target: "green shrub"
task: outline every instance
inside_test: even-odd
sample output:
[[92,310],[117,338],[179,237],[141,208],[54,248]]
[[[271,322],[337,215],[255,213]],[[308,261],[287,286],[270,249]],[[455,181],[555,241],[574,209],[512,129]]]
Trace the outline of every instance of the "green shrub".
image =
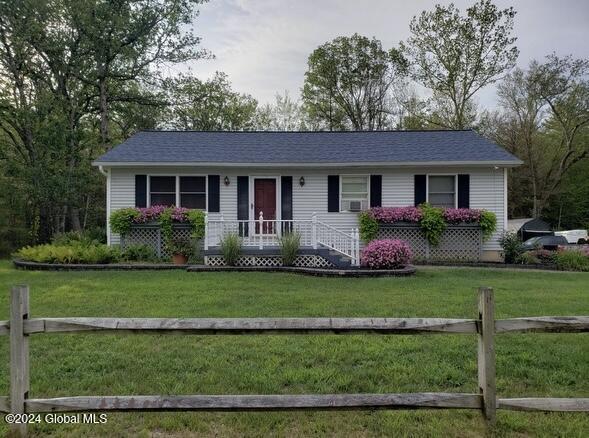
[[13,255],[19,259],[41,263],[84,264],[103,264],[117,262],[120,257],[120,253],[118,249],[101,244],[95,244],[89,245],[78,242],[67,245],[46,244],[35,246],[28,246],[20,249]]
[[481,228],[483,235],[483,240],[486,241],[490,238],[495,231],[496,231],[497,221],[496,215],[492,212],[484,209],[481,213],[479,224]]
[[359,229],[360,237],[363,242],[367,243],[377,238],[379,230],[379,223],[369,211],[362,211],[359,216]]
[[439,244],[441,236],[447,225],[443,215],[443,209],[434,207],[427,204],[423,204],[420,206],[423,216],[420,222],[420,226],[430,244],[436,246]]
[[240,236],[236,233],[225,233],[220,243],[221,249],[226,265],[231,266],[235,266],[239,258],[241,251],[241,240]]
[[585,255],[583,252],[575,250],[566,250],[560,251],[555,255],[555,261],[557,268],[561,270],[582,271],[589,271],[589,256]]
[[129,232],[132,222],[140,216],[140,212],[135,208],[125,208],[114,211],[110,215],[109,221],[112,232],[117,233],[121,235],[125,235]]
[[172,225],[173,223],[172,214],[174,207],[168,207],[160,214],[159,219],[159,223],[163,239],[168,245],[172,244],[173,233],[173,229]]
[[541,262],[540,260],[533,251],[527,251],[517,256],[515,260],[516,263],[520,264],[529,265],[540,264]]
[[205,230],[205,212],[201,210],[190,210],[187,212],[188,220],[191,224],[192,232],[192,237],[196,239],[200,239],[204,238]]
[[66,246],[79,243],[85,245],[96,245],[104,243],[100,238],[100,236],[95,233],[79,231],[68,231],[70,232],[61,233],[57,234],[52,238],[51,243],[55,245],[62,246]]
[[297,257],[300,246],[300,241],[301,237],[298,232],[289,232],[283,234],[279,239],[281,254],[284,267],[285,266],[292,266]]
[[168,249],[171,254],[176,255],[182,255],[188,258],[192,256],[194,252],[194,245],[191,239],[186,238],[182,238],[174,238],[169,241],[168,245]]
[[126,247],[121,252],[120,257],[121,261],[130,262],[154,262],[158,260],[155,250],[149,245],[143,244],[139,244],[135,245],[130,245]]
[[523,254],[524,250],[522,243],[517,233],[512,231],[506,231],[501,234],[499,241],[502,250],[505,263],[516,263],[521,255]]

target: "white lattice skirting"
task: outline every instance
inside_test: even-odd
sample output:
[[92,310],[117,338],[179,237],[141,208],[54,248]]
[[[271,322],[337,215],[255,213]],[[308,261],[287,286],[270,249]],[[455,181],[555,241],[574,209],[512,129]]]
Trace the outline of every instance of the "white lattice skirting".
[[441,236],[439,245],[435,246],[430,244],[419,227],[414,225],[393,226],[381,225],[379,229],[378,239],[399,239],[407,241],[413,250],[414,257],[418,259],[441,260],[450,260],[479,261],[482,253],[482,233],[479,226],[467,225],[448,226]]
[[[251,266],[274,267],[283,266],[282,259],[280,256],[256,256],[244,255],[239,258],[235,266],[246,267]],[[324,258],[318,255],[299,255],[295,260],[293,266],[299,267],[320,268],[334,268],[333,264]],[[205,264],[211,266],[225,266],[226,264],[223,256],[205,256]]]
[[[141,225],[132,226],[128,233],[121,240],[121,246],[123,249],[132,245],[147,245],[152,247],[158,257],[165,258],[172,257],[163,238],[162,240],[161,230],[159,225],[146,225],[141,226]],[[191,230],[190,226],[177,225],[173,225],[172,230],[173,238],[190,239],[191,237]]]

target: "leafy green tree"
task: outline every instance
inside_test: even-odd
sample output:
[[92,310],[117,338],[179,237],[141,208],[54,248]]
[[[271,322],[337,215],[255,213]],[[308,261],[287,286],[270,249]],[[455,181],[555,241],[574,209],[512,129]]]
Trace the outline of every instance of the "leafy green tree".
[[519,52],[514,45],[516,38],[511,35],[515,11],[511,8],[500,10],[489,0],[480,0],[466,10],[466,15],[461,15],[460,10],[453,5],[436,5],[433,11],[425,11],[418,17],[414,17],[410,24],[410,36],[405,43],[401,43],[401,51],[411,64],[411,75],[414,80],[431,90],[433,95],[429,102],[431,117],[430,122],[449,129],[463,129],[471,126],[476,116],[476,110],[473,98],[478,91],[485,86],[495,82],[507,71],[515,65]]
[[226,74],[221,72],[216,72],[213,78],[206,81],[202,81],[192,76],[181,76],[168,80],[166,86],[169,96],[169,102],[171,106],[170,117],[166,123],[177,129],[188,130],[248,130],[254,127],[257,105],[257,101],[249,95],[240,93],[233,90]]
[[[0,148],[1,170],[6,177],[3,181],[24,200],[20,221],[32,230],[33,240],[48,240],[54,233],[91,226],[98,220],[103,223],[104,180],[89,163],[112,143],[123,139],[138,128],[156,126],[161,115],[158,110],[164,102],[155,88],[155,67],[162,62],[171,63],[199,57],[195,45],[198,41],[186,27],[193,17],[197,0],[146,0],[107,2],[63,0],[0,0]],[[0,205],[10,205],[6,194],[1,193]]]
[[589,229],[589,177],[589,159],[585,159],[574,164],[563,179],[559,192],[551,197],[545,210],[542,216],[558,229]]
[[138,81],[154,81],[157,73],[152,67],[163,63],[170,64],[198,59],[207,53],[197,49],[199,40],[189,26],[198,13],[195,8],[207,0],[145,0],[123,1],[62,0],[55,3],[63,3],[65,22],[71,26],[73,32],[80,37],[88,70],[79,77],[83,82],[93,87],[97,95],[97,103],[100,120],[100,133],[102,144],[107,147],[111,143],[110,122],[112,115],[109,106],[115,103],[127,102],[154,105],[153,95],[145,94],[132,85]]
[[379,40],[365,37],[355,33],[352,37],[339,37],[318,47],[308,58],[308,67],[302,92],[302,99],[310,117],[322,124],[323,129],[334,130],[344,129],[367,130],[383,129],[391,125],[393,85],[403,77],[407,66],[405,60],[397,49],[384,50]]
[[574,165],[589,158],[589,60],[576,60],[570,57],[560,58],[551,54],[543,64],[533,61],[527,71],[517,69],[506,77],[497,89],[502,112],[495,116],[490,134],[501,144],[525,161],[523,168],[513,173],[512,190],[516,192],[512,196],[524,210],[519,212],[540,217],[552,198],[560,193],[564,178]]
[[256,129],[260,130],[279,131],[298,131],[308,129],[306,118],[306,114],[299,102],[292,99],[286,90],[283,95],[275,94],[275,104],[267,104],[258,108],[256,116]]

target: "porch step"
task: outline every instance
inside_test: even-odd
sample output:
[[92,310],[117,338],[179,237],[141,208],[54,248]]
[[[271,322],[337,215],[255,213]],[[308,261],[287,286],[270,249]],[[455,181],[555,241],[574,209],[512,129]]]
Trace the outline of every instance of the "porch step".
[[351,260],[350,258],[330,249],[326,248],[318,248],[316,253],[329,261],[339,268],[345,268],[351,266]]

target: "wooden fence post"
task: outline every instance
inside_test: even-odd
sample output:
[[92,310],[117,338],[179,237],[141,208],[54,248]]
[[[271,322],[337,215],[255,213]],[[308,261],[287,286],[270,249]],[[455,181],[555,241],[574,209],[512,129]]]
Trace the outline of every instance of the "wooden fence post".
[[[28,336],[24,332],[24,320],[28,319],[29,307],[29,288],[25,285],[20,285],[12,288],[11,293],[10,322],[10,405],[12,414],[25,414],[25,401],[28,397],[29,385],[29,347]],[[27,429],[26,423],[11,423],[11,430],[14,436],[26,437]]]
[[479,290],[479,302],[478,307],[479,311],[478,334],[478,373],[479,391],[483,397],[483,413],[489,426],[494,426],[496,419],[496,393],[495,370],[495,359],[494,336],[495,329],[494,312],[494,300],[492,288],[482,287]]

